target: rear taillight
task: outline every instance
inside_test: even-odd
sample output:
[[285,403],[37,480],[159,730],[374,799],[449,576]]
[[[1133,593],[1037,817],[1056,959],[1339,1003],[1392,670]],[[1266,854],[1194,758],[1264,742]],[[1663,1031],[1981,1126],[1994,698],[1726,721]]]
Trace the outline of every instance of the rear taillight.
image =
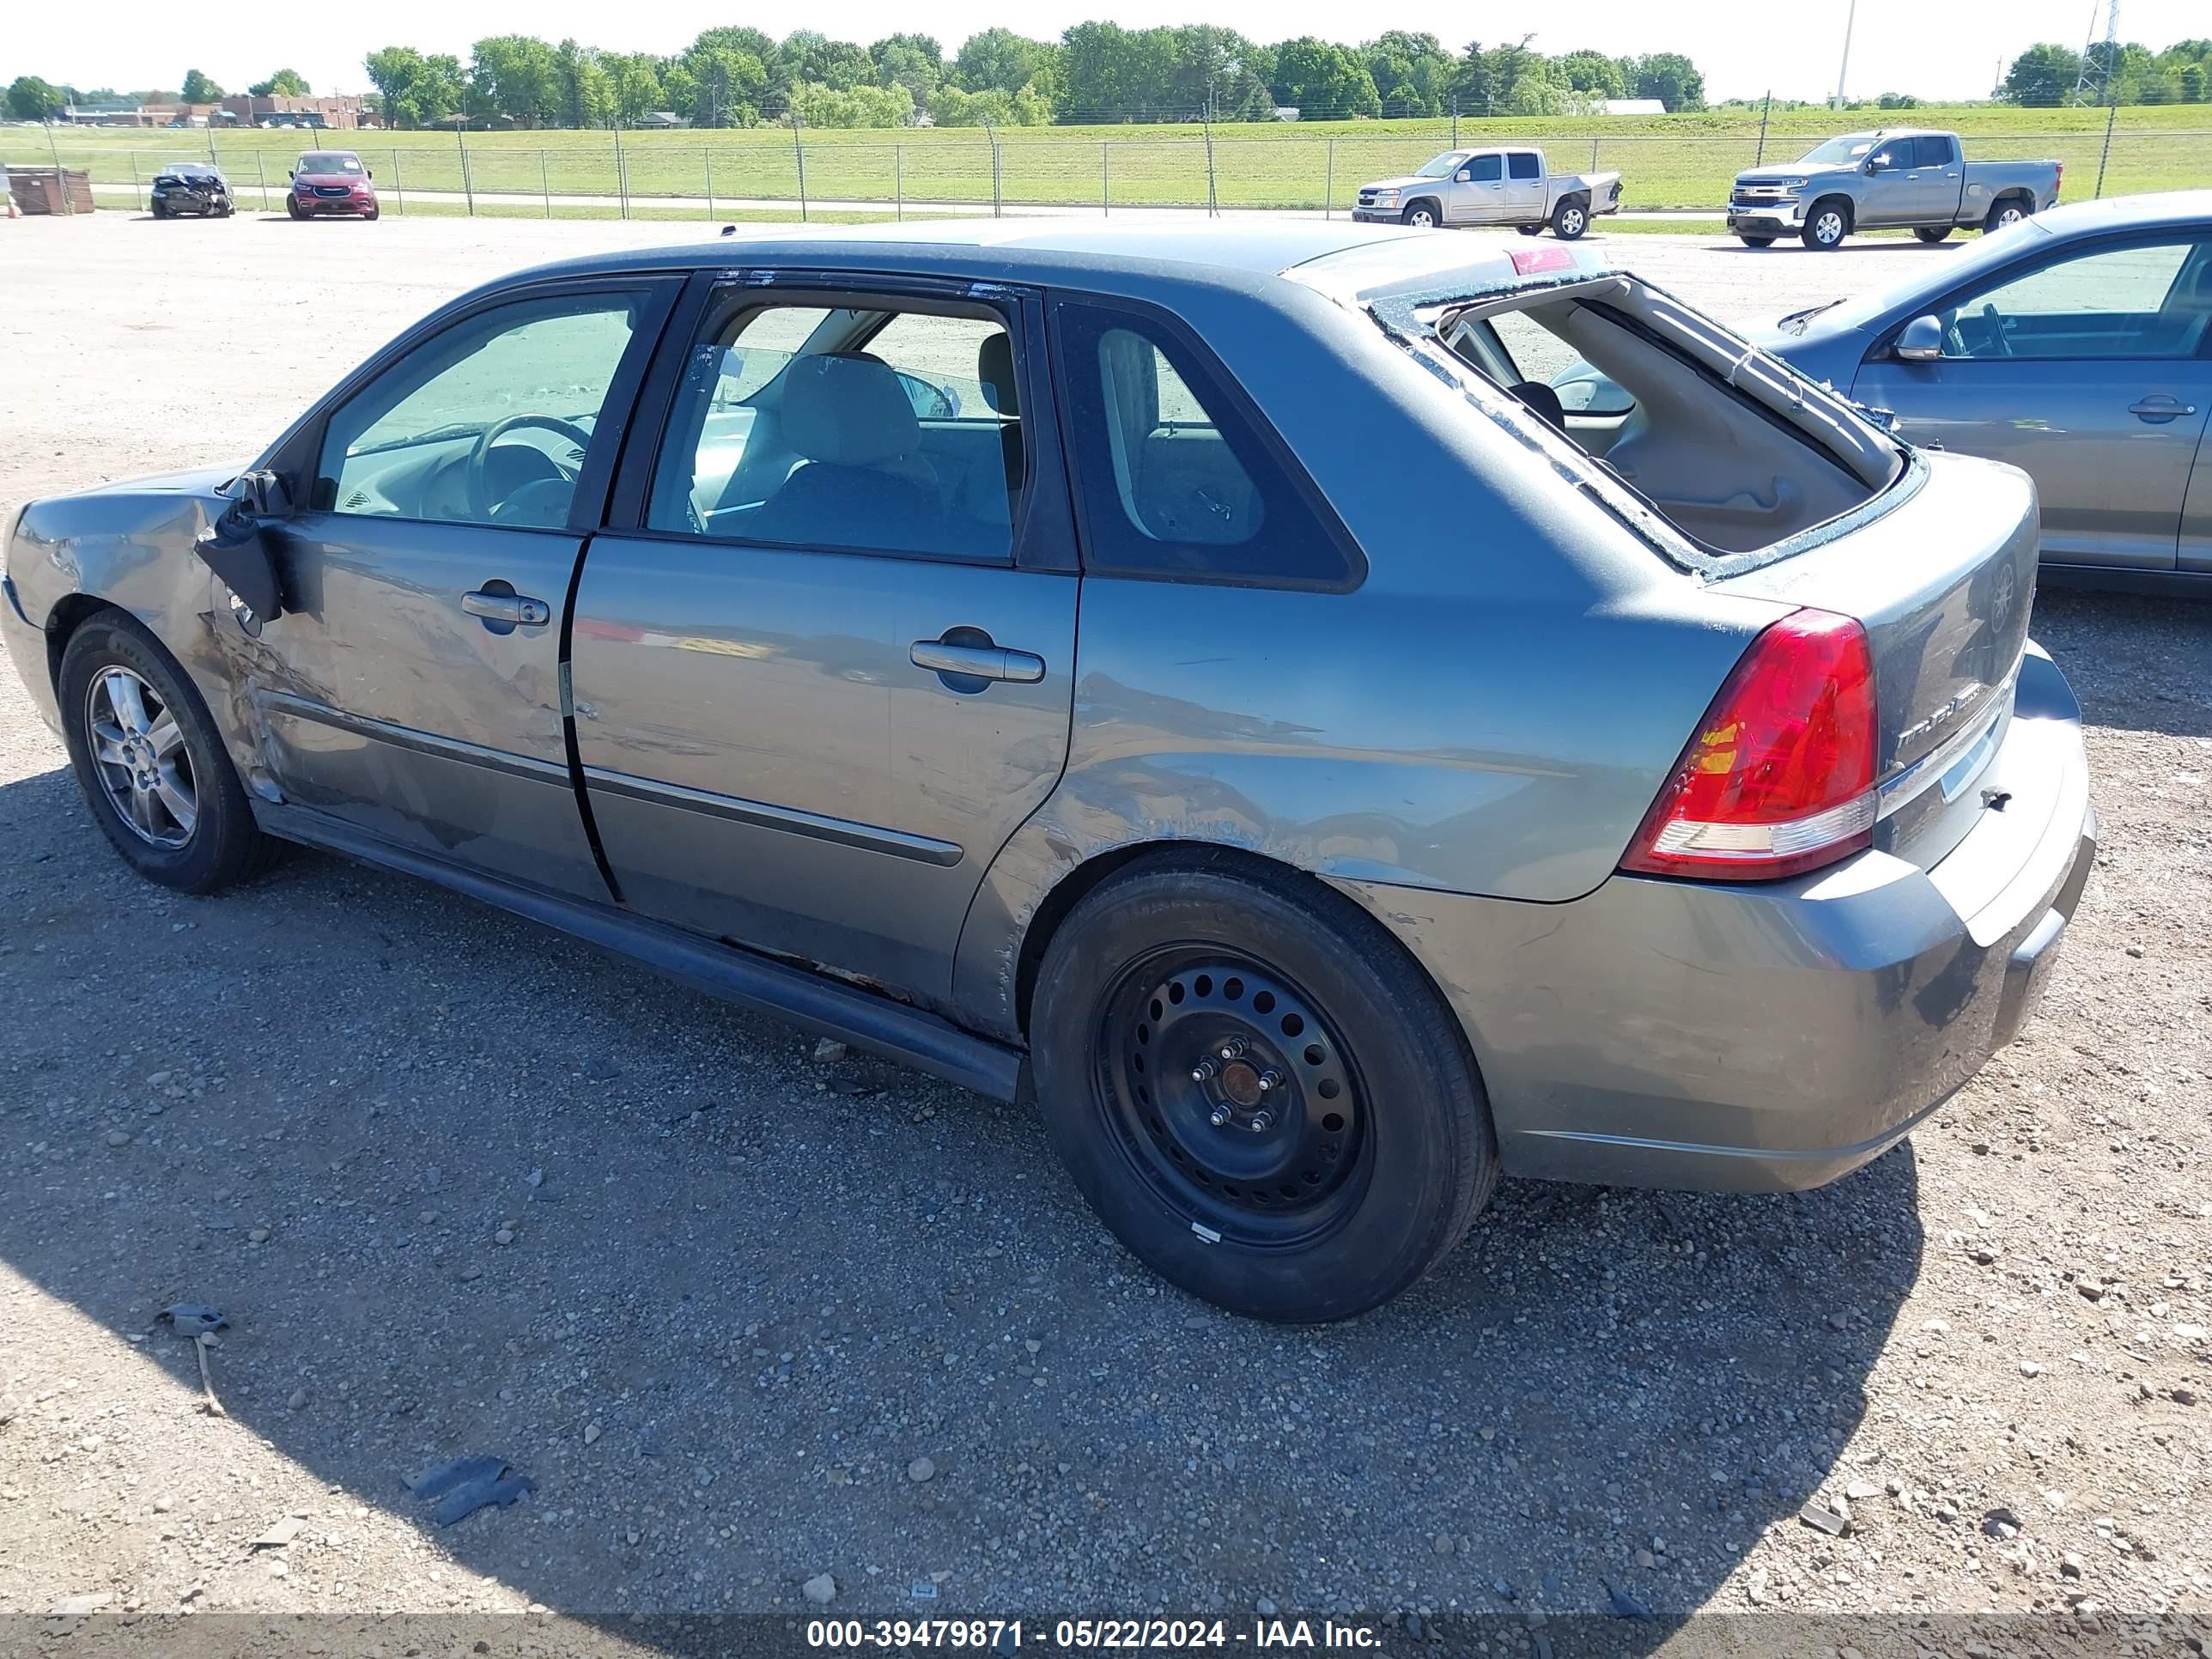
[[1864,630],[1856,619],[1809,608],[1799,610],[1761,632],[1734,669],[1643,823],[1621,867],[1640,873],[1733,881],[1771,880],[1818,868],[1869,846],[1877,811],[1875,776],[1876,702],[1871,653]]
[[2063,190],[2063,161],[2057,162],[2054,182],[2053,200],[2056,201],[2059,194]]

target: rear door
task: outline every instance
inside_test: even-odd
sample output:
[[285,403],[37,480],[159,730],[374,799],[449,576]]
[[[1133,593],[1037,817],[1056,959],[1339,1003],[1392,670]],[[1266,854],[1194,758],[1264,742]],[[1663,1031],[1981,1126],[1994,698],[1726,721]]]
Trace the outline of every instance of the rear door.
[[665,424],[617,489],[613,529],[594,540],[579,581],[571,663],[576,745],[591,815],[622,899],[632,908],[708,935],[826,965],[924,996],[945,994],[961,921],[992,857],[1056,783],[1066,757],[1072,702],[1077,584],[1067,495],[1048,401],[1037,301],[1005,290],[818,275],[800,283],[698,283],[693,324],[678,326],[654,374]]
[[1547,217],[1545,170],[1540,155],[1532,149],[1507,151],[1504,196],[1506,220],[1516,224],[1541,222]]
[[489,300],[406,344],[361,377],[300,440],[307,504],[281,530],[288,609],[260,627],[249,684],[268,769],[288,800],[407,848],[579,896],[605,897],[573,791],[563,734],[559,658],[569,586],[588,526],[599,522],[624,422],[680,279],[631,277],[551,284]]
[[2212,400],[2212,235],[2203,232],[2109,240],[2014,268],[1947,296],[1934,312],[1944,326],[1943,356],[1931,362],[1898,361],[1883,341],[1857,374],[1853,396],[1898,411],[1901,435],[1919,446],[1948,448],[2019,465],[2036,479],[2041,502],[2044,558],[2057,562],[2156,569],[2173,568],[2185,493]]

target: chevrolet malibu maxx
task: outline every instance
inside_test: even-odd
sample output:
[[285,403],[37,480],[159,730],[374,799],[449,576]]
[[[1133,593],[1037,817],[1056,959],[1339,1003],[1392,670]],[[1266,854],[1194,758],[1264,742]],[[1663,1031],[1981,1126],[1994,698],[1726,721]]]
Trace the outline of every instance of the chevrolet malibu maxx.
[[[1346,225],[899,228],[604,255],[520,273],[453,301],[355,371],[245,467],[127,482],[31,502],[6,529],[5,641],[116,852],[149,882],[206,894],[250,878],[279,842],[330,848],[506,907],[726,998],[1039,1109],[1078,1188],[1132,1252],[1198,1297],[1276,1321],[1350,1316],[1405,1289],[1463,1236],[1502,1174],[1748,1191],[1811,1187],[1869,1161],[1938,1107],[2027,1019],[2094,859],[2081,715],[2058,668],[2027,636],[2038,551],[2033,484],[2009,467],[1905,447],[1846,403],[1590,252]],[[1547,373],[1583,360],[1616,389],[1597,404],[1550,390]]]

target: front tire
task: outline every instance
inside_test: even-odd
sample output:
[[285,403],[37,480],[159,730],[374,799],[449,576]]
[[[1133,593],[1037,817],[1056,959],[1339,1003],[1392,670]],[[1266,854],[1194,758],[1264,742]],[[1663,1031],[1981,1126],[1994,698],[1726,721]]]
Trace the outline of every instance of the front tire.
[[108,612],[86,622],[71,635],[63,656],[58,684],[66,747],[93,817],[125,861],[145,878],[178,891],[207,895],[237,883],[264,866],[272,844],[261,833],[216,729],[196,689],[152,635],[122,613]]
[[1424,200],[1409,204],[1401,213],[1401,224],[1417,228],[1436,228],[1440,222],[1437,208],[1433,203]]
[[295,199],[288,199],[287,211],[289,217],[295,221],[302,220],[307,216]]
[[372,207],[367,210],[363,216],[364,219],[370,222],[379,219],[380,213],[380,207]]
[[1037,1095],[1051,1138],[1083,1195],[1126,1246],[1174,1285],[1233,1312],[1286,1323],[1347,1319],[1407,1289],[1459,1241],[1495,1186],[1499,1163],[1486,1094],[1453,1012],[1393,936],[1348,899],[1216,852],[1147,862],[1108,881],[1079,903],[1056,932],[1039,970],[1030,1020]]
[[1589,215],[1586,204],[1577,199],[1569,199],[1556,205],[1550,223],[1554,234],[1562,240],[1577,240],[1586,233],[1589,224]]
[[1850,232],[1852,222],[1850,210],[1838,201],[1824,201],[1816,205],[1802,227],[1800,238],[1806,247],[1814,251],[1833,251],[1840,246]]
[[1914,236],[1921,242],[1930,245],[1940,244],[1948,237],[1953,228],[1948,225],[1938,227],[1920,227],[1914,229]]
[[1535,236],[1540,234],[1544,227],[1540,224],[1522,224],[1515,227],[1518,233],[1524,236]]
[[2010,227],[2030,216],[2030,210],[2016,198],[2008,198],[1993,204],[1985,218],[1983,228],[1984,234],[1988,234]]
[[1771,235],[1759,235],[1742,234],[1738,239],[1748,248],[1761,249],[1771,247],[1777,239]]

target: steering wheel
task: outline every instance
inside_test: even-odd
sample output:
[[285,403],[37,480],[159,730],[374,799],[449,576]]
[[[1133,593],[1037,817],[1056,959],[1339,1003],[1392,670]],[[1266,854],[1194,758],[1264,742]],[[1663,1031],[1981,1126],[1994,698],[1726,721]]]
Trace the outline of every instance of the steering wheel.
[[1985,302],[1982,308],[1982,316],[1987,325],[1996,349],[1994,355],[2008,358],[2014,355],[2008,338],[2004,331],[2002,319],[1992,302]]
[[489,498],[485,473],[489,453],[494,444],[511,431],[523,428],[538,428],[550,430],[572,441],[579,450],[588,449],[592,434],[573,422],[549,415],[525,412],[495,422],[483,432],[470,452],[465,465],[465,487],[473,519],[486,523],[493,520],[493,504]]

